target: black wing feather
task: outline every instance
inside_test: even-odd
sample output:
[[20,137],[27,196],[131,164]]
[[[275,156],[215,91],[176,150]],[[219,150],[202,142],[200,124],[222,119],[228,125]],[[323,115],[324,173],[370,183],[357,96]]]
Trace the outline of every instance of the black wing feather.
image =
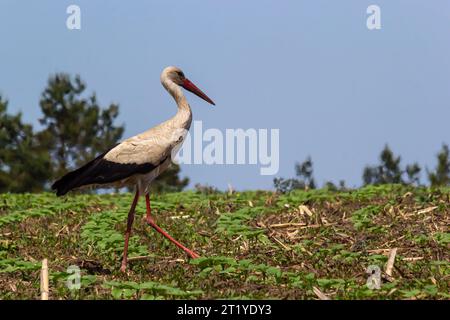
[[123,164],[105,160],[104,157],[108,150],[83,166],[75,170],[68,173],[54,183],[51,188],[56,191],[57,196],[61,196],[73,189],[92,184],[107,184],[122,180],[136,174],[144,174],[149,172],[156,168],[158,165],[149,163],[139,164],[129,163],[131,164]]

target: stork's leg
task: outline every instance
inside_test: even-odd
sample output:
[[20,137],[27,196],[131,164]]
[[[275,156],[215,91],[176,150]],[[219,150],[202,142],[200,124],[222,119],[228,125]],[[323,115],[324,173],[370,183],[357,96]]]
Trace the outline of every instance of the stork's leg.
[[137,190],[129,212],[127,222],[127,227],[125,235],[125,243],[124,247],[123,258],[120,271],[125,272],[127,267],[127,261],[128,249],[129,239],[131,232],[131,228],[134,220],[135,210],[139,197],[139,191]]
[[151,210],[149,194],[147,192],[146,197],[146,208],[147,206],[146,222],[158,232],[160,233],[178,247],[186,252],[191,258],[195,259],[200,257],[198,254],[184,246],[177,241],[157,225],[156,224],[151,216]]

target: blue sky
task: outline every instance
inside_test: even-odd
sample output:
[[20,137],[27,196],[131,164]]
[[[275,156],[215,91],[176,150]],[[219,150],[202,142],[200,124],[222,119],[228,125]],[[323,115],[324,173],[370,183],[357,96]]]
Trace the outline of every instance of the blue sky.
[[[121,113],[118,121],[126,126],[125,137],[136,134],[172,116],[176,110],[174,104],[160,84],[159,75],[164,66],[177,65],[218,104],[214,109],[193,95],[188,96],[196,120],[202,120],[204,128],[280,128],[280,170],[278,176],[293,177],[295,161],[302,161],[309,155],[313,157],[316,180],[321,184],[327,180],[339,181],[344,178],[350,186],[360,185],[363,166],[375,162],[384,144],[388,143],[396,153],[402,155],[403,164],[418,161],[421,166],[435,167],[435,156],[443,142],[450,143],[450,1],[401,0],[377,1],[354,0],[350,1],[237,1],[166,1],[49,1],[0,0],[0,92],[9,99],[11,112],[23,111],[25,120],[37,125],[40,114],[38,101],[49,75],[56,72],[78,73],[87,84],[89,92],[95,91],[101,104],[120,103]],[[222,166],[184,165],[181,170],[195,183],[209,184],[224,189],[229,182],[237,189],[271,188],[273,177],[259,175],[259,166]],[[71,31],[66,28],[66,7],[75,3],[81,7],[82,30]],[[366,8],[372,4],[380,5],[382,30],[369,31],[366,26]]]

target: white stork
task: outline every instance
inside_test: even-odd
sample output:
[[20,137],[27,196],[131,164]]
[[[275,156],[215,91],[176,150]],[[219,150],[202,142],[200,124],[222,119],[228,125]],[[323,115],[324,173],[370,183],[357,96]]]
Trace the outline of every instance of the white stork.
[[163,230],[156,224],[151,216],[151,210],[149,194],[149,187],[152,181],[168,167],[175,150],[181,146],[185,133],[190,127],[192,119],[192,113],[181,87],[193,93],[213,105],[213,101],[190,81],[185,76],[179,68],[171,66],[164,69],[161,75],[161,83],[176,101],[179,110],[174,117],[142,133],[127,139],[108,150],[78,169],[68,173],[53,184],[51,189],[56,190],[57,196],[61,196],[72,190],[88,186],[101,187],[136,187],[136,192],[128,216],[121,272],[125,272],[127,267],[127,258],[128,244],[137,203],[140,195],[145,195],[146,201],[146,222],[157,231],[187,253],[192,258],[197,258],[199,255],[182,245]]

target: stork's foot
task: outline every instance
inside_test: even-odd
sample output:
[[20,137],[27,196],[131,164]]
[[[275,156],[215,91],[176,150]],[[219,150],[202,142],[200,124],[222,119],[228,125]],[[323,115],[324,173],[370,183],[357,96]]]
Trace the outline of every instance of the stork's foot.
[[122,262],[121,266],[120,271],[125,274],[126,272],[127,274],[127,261],[124,259]]
[[193,259],[200,258],[200,255],[199,255],[193,251],[189,250],[187,251],[185,250],[186,253]]
[[184,246],[176,240],[166,232],[157,225],[151,217],[147,216],[145,221],[148,224],[153,228],[159,233],[163,235],[166,238],[173,243],[179,248],[183,250],[185,252],[193,259],[199,258],[201,256],[196,253],[188,248]]

